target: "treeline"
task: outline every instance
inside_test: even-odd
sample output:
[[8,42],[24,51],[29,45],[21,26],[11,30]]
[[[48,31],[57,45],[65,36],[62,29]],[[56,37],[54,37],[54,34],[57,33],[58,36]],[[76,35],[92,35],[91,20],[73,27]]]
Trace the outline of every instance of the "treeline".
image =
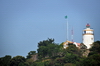
[[55,39],[49,39],[41,41],[38,44],[37,54],[36,51],[30,51],[26,57],[26,58],[22,56],[16,56],[12,58],[10,55],[6,55],[5,57],[1,57],[0,60],[0,66],[99,66],[100,64],[100,41],[97,41],[93,43],[91,48],[90,49],[86,49],[86,46],[83,44],[81,44],[81,48],[76,47],[74,44],[69,44],[67,48],[65,49],[63,49],[63,43],[59,44],[61,45],[55,43],[54,40]]

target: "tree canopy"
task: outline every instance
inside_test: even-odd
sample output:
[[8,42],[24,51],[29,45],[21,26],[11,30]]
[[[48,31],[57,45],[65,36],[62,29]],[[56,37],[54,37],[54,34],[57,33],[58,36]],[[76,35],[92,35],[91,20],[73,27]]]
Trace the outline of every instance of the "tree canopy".
[[[22,56],[18,56],[12,57],[10,55],[6,55],[6,56],[0,58],[0,66],[99,66],[100,64],[100,41],[97,41],[93,43],[91,48],[89,50],[88,48],[89,54],[87,54],[87,57],[85,57],[83,56],[84,52],[87,52],[87,49],[85,45],[83,44],[82,43],[80,48],[77,48],[73,43],[69,43],[67,48],[65,50],[63,47],[63,43],[59,44],[55,43],[54,40],[55,39],[49,39],[49,38],[46,40],[40,41],[38,44],[37,54],[36,51],[32,51],[28,52],[28,56],[27,54],[26,58]],[[34,58],[36,58],[38,59],[34,61]]]
[[38,44],[38,50],[37,48],[38,53],[38,57],[41,58],[51,57],[57,55],[57,54],[59,50],[59,45],[55,43],[54,44],[54,39],[47,39],[49,40],[40,41]]

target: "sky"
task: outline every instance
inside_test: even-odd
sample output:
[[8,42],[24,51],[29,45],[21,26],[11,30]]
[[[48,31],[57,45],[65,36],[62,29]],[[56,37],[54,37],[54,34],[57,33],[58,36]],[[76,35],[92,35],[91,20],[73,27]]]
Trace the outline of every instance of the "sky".
[[[86,29],[86,24],[89,23],[92,29],[93,27],[94,31],[94,36],[95,41],[100,40],[100,28],[99,30],[100,22],[100,0],[0,0],[0,57],[4,57],[6,55],[10,55],[14,57],[15,56],[20,55],[26,57],[30,51],[37,51],[38,46],[37,48],[39,42],[45,40],[46,40],[49,38],[53,38],[55,39],[55,43],[59,44],[66,41],[67,35],[67,21],[68,19],[68,35],[69,33],[68,40],[72,41],[71,40],[71,31],[73,27],[73,37],[75,42],[82,43],[82,32],[85,27]],[[66,14],[68,17],[66,20],[65,18]]]

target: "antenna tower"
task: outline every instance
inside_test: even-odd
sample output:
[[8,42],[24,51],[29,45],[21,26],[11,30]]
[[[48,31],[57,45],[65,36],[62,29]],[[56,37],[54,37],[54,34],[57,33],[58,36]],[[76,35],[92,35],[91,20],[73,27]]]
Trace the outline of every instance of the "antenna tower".
[[71,38],[73,43],[73,28],[72,26],[71,35],[72,37]]

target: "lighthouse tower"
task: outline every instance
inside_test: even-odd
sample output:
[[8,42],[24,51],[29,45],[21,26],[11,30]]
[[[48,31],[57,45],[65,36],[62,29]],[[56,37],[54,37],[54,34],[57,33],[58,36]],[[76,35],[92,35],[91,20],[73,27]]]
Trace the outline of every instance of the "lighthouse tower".
[[90,29],[90,25],[88,23],[86,26],[86,29],[83,30],[83,45],[84,43],[87,47],[88,50],[91,46],[91,45],[94,41],[94,36],[93,29]]

